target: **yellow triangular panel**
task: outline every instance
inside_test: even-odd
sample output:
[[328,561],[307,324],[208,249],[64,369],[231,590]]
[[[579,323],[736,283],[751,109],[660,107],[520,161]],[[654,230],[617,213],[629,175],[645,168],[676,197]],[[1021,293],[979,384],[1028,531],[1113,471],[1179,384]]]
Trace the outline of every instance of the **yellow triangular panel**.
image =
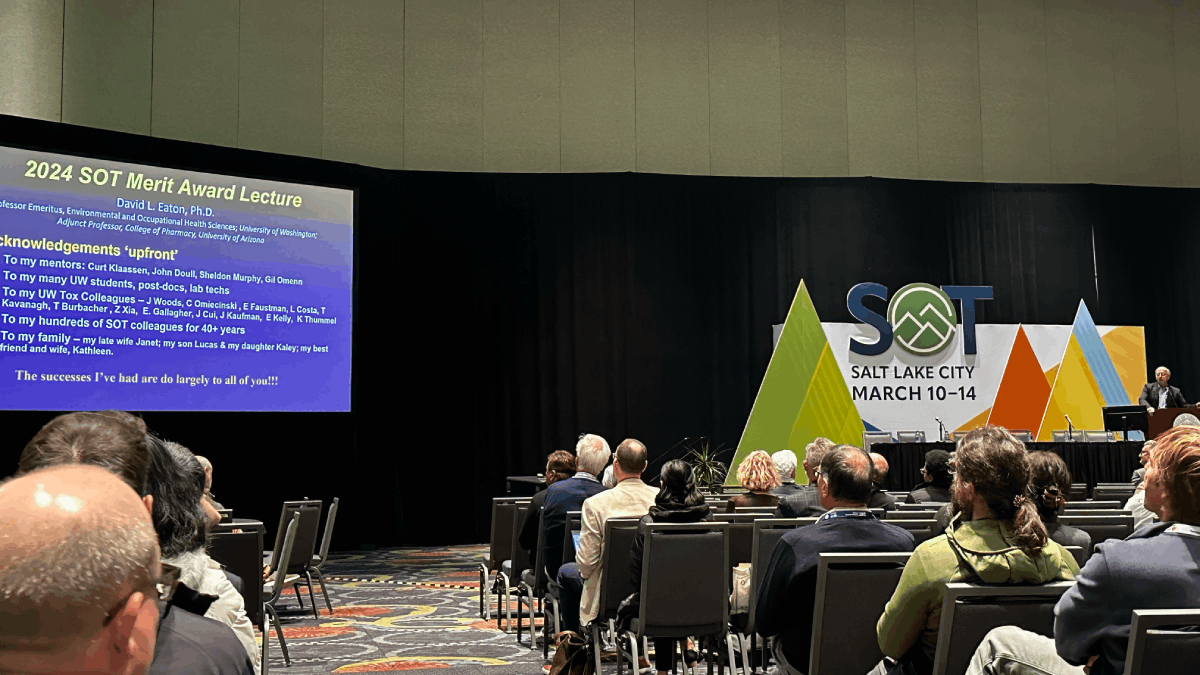
[[[803,448],[816,437],[824,436],[839,444],[862,445],[864,426],[830,347],[826,342],[816,370],[808,388],[808,393],[793,425],[789,440],[789,447],[794,448],[800,460],[804,457]],[[802,477],[797,475],[798,483]]]
[[1102,407],[1103,401],[1099,388],[1089,369],[1081,348],[1073,333],[1068,341],[1037,437],[1038,441],[1049,441],[1053,439],[1052,431],[1067,429],[1066,414],[1077,429],[1103,429]]
[[1113,329],[1103,336],[1102,340],[1125,390],[1128,394],[1131,401],[1137,401],[1146,379],[1146,366],[1144,328],[1139,326],[1120,326]]
[[988,422],[992,409],[990,407],[974,417],[959,426],[955,431],[968,431],[985,426]]

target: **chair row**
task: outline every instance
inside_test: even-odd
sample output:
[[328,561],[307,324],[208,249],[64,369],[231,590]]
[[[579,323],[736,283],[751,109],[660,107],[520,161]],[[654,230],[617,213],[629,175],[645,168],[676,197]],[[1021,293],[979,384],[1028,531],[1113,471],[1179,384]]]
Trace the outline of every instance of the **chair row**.
[[[883,431],[865,431],[863,435],[863,448],[869,450],[870,446],[879,443],[924,443],[927,439],[924,431],[899,431],[894,433]],[[1116,440],[1116,433],[1103,430],[1075,430],[1071,432],[1064,430],[1053,430],[1052,435],[1052,442],[1111,442]],[[1030,442],[1034,441],[1030,430],[1009,430],[1012,435],[1023,442]],[[968,431],[952,431],[949,440],[956,442],[965,437]]]

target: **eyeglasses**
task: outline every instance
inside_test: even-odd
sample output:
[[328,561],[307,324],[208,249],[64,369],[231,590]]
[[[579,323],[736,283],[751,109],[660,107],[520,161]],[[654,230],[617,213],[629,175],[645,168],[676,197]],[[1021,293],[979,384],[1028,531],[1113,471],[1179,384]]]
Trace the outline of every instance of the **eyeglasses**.
[[[170,565],[163,565],[163,572],[155,583],[155,589],[157,600],[163,603],[171,600],[180,582],[181,572],[180,568]],[[102,626],[107,626],[124,606],[132,595],[140,591],[135,591],[126,596],[109,611],[102,622]]]

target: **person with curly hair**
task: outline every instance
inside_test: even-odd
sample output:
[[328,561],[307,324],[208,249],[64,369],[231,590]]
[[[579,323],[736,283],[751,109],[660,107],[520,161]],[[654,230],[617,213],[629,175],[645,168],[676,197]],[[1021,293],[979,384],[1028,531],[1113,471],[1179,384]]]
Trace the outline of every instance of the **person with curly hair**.
[[737,473],[739,484],[746,489],[747,493],[731,496],[727,502],[726,512],[732,513],[739,507],[776,507],[779,499],[770,491],[782,484],[771,456],[762,450],[756,450],[748,455],[739,465]]
[[1092,544],[1091,537],[1087,532],[1060,523],[1058,517],[1070,494],[1071,475],[1063,459],[1055,453],[1042,451],[1028,453],[1027,458],[1030,469],[1030,493],[1050,539],[1064,546],[1079,546],[1089,552]]

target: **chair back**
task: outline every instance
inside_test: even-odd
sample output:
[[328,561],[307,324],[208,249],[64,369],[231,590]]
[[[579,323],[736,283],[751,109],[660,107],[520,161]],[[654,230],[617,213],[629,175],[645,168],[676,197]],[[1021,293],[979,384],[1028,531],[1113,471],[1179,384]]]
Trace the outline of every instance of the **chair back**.
[[259,533],[254,530],[236,533],[214,533],[209,535],[209,556],[228,570],[242,579],[242,594],[247,615],[255,626],[261,624],[263,591],[262,574],[262,553]]
[[969,431],[964,430],[962,431],[956,431],[951,432],[951,441],[957,442],[965,438]]
[[729,524],[716,522],[681,524],[652,523],[647,525],[643,555],[638,631],[639,636],[663,637],[720,636],[727,632],[729,619],[729,562],[727,542]]
[[898,431],[896,434],[896,442],[901,443],[922,443],[926,442],[926,436],[924,431],[916,430],[918,431]]
[[919,519],[888,519],[887,522],[907,530],[914,536],[914,547],[935,536],[935,531],[940,532],[937,525],[937,521],[933,518]]
[[1063,546],[1072,556],[1075,560],[1078,567],[1082,568],[1085,564],[1089,553],[1084,547],[1071,545],[1072,546]]
[[871,431],[863,431],[863,443],[862,447],[864,451],[871,452],[870,448],[875,444],[882,443],[887,443],[889,444],[894,442],[891,432]]
[[1085,430],[1083,433],[1084,442],[1108,442],[1110,439],[1108,432],[1101,430]]
[[232,509],[216,509],[216,510],[220,517],[219,523],[223,524],[231,522],[232,518]]
[[879,649],[875,628],[886,604],[894,592],[911,553],[819,553],[809,666],[806,672],[810,675],[860,675],[867,672],[884,657]]
[[1086,500],[1088,495],[1088,487],[1086,483],[1071,483],[1069,497],[1071,502]]
[[[531,568],[534,582],[530,592],[536,597],[541,597],[544,595],[546,586],[545,582],[547,575],[544,564],[543,554],[545,539],[545,521],[539,512],[539,521],[537,542],[534,551],[529,554],[533,564]],[[545,507],[539,507],[540,512]],[[564,561],[567,560],[564,556]]]
[[1010,433],[1018,440],[1025,442],[1030,442],[1033,440],[1030,430],[1010,430]]
[[1068,434],[1066,430],[1052,430],[1052,442],[1067,442],[1072,439],[1068,439]]
[[1109,539],[1123,539],[1132,534],[1134,527],[1134,520],[1132,515],[1077,516],[1071,513],[1064,513],[1059,516],[1059,522],[1063,525],[1074,527],[1087,532],[1091,537],[1093,551],[1097,544]]
[[283,502],[279,524],[272,550],[271,565],[272,569],[278,569],[278,555],[281,549],[287,524],[291,522],[292,513],[302,507],[315,507],[319,510],[321,506],[321,500],[306,500],[295,500]]
[[563,554],[563,562],[569,562],[575,560],[576,550],[574,541],[573,532],[582,530],[582,511],[568,511],[566,514],[566,521],[564,531]]
[[1042,585],[988,585],[961,583],[947,583],[934,661],[933,675],[961,674],[965,672],[974,653],[989,631],[1000,626],[1015,626],[1053,639],[1054,614],[1053,609],[1060,596],[1076,582],[1061,581]]
[[729,513],[717,512],[712,514],[715,521],[731,523],[745,523],[752,522],[759,519],[770,518],[775,514],[752,513],[740,510],[735,513]]
[[1108,501],[1080,500],[1078,501],[1068,501],[1063,508],[1063,512],[1072,512],[1076,510],[1123,510],[1124,501]]
[[[299,512],[294,512],[291,520],[287,525],[284,537],[280,544],[279,554],[277,559],[281,566],[275,568],[275,577],[270,596],[264,600],[265,603],[273,605],[280,597],[285,586],[286,570],[291,563],[294,551],[294,544],[297,532],[300,528],[301,516]],[[261,579],[261,571],[257,577]],[[264,641],[267,636],[263,635]]]
[[1132,512],[1121,509],[1113,508],[1115,509],[1074,509],[1062,512],[1060,515],[1080,516],[1099,516],[1122,515],[1132,515]]
[[[629,561],[633,542],[638,530],[640,518],[610,518],[604,522],[603,550],[601,556],[601,568],[603,575],[600,586],[598,622],[614,619],[620,602],[636,590],[630,576]],[[643,580],[646,572],[643,568]]]
[[890,521],[901,520],[927,520],[934,519],[938,509],[928,509],[926,510],[895,510],[887,513],[885,519]]
[[753,533],[756,520],[729,523],[728,540],[728,552],[730,567],[731,568],[743,563],[750,563],[752,559]]
[[1125,483],[1127,484],[1100,484],[1096,485],[1093,491],[1093,499],[1096,501],[1111,500],[1117,501],[1123,504],[1131,498],[1136,490],[1136,485]]
[[322,538],[318,560],[314,567],[317,569],[321,569],[325,563],[329,554],[333,529],[340,499],[335,496],[327,514],[325,528]]
[[912,504],[903,502],[896,502],[896,510],[901,511],[930,511],[935,512],[946,504],[943,502],[925,502]]
[[[763,575],[779,542],[786,533],[798,527],[811,524],[817,520],[816,518],[797,518],[795,519],[760,519],[752,522],[752,539],[750,560],[751,566],[751,577],[746,634],[753,634],[755,627],[754,617],[756,612],[758,590],[761,585]],[[730,560],[730,567],[737,565],[731,553]]]
[[1162,609],[1158,610],[1133,610],[1125,667],[1125,675],[1134,675],[1168,673],[1183,673],[1193,671],[1200,660],[1200,633],[1195,630],[1184,631],[1161,627],[1195,627],[1200,624],[1200,609]]
[[492,513],[489,556],[487,561],[488,571],[494,571],[500,568],[502,562],[511,558],[513,537],[512,532],[514,526],[513,513],[519,501],[528,501],[529,498],[500,497],[492,499]]
[[515,502],[509,527],[511,571],[514,586],[519,582],[522,572],[531,568],[532,564],[530,553],[521,546],[519,542],[520,529],[525,517],[532,505],[529,501]]

